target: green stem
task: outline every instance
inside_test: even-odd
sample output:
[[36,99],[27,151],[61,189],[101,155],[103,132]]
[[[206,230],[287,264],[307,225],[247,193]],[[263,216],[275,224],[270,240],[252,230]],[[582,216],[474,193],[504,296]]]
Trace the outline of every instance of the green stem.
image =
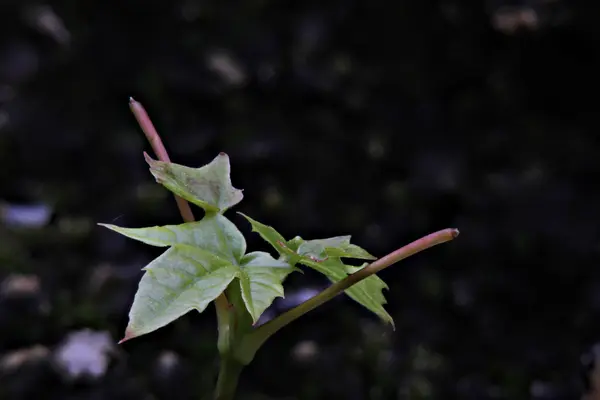
[[215,302],[216,307],[218,327],[218,341],[217,345],[219,353],[222,358],[230,354],[233,340],[233,333],[234,333],[232,329],[235,317],[230,309],[226,308],[218,307]]
[[256,329],[245,337],[242,347],[243,353],[238,356],[247,363],[253,358],[255,353],[264,343],[270,337],[282,328],[303,315],[337,296],[356,283],[410,256],[439,244],[449,241],[457,237],[460,232],[456,229],[446,229],[428,235],[409,244],[377,260],[353,274],[349,275],[344,279],[335,283],[310,299]]
[[246,333],[252,330],[252,320],[249,313],[246,311],[238,285],[230,285],[226,291],[228,298],[231,302],[231,306],[220,312],[217,307],[218,333],[218,348],[221,362],[221,366],[217,382],[215,393],[215,400],[229,400],[233,398],[237,387],[237,381],[242,370],[245,365],[242,360],[236,358],[239,341]]
[[239,377],[244,365],[230,357],[221,357],[221,364],[215,392],[214,400],[233,400],[236,392]]

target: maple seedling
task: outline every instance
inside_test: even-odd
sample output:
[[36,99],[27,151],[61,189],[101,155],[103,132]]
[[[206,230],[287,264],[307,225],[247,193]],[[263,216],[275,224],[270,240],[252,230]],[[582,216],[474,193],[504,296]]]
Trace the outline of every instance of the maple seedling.
[[[143,154],[156,181],[175,194],[178,207],[185,222],[181,224],[143,228],[126,228],[108,224],[101,225],[128,237],[153,246],[166,247],[166,251],[146,266],[130,310],[128,326],[120,343],[156,330],[170,323],[194,309],[202,313],[213,300],[216,306],[218,326],[218,347],[221,365],[214,398],[218,400],[228,400],[234,397],[239,375],[244,366],[249,364],[257,351],[269,337],[294,320],[342,293],[346,293],[351,298],[394,327],[393,319],[384,308],[386,301],[382,291],[388,287],[375,273],[413,254],[453,239],[459,234],[457,229],[447,229],[428,235],[381,258],[377,259],[362,248],[350,243],[350,236],[339,236],[326,239],[306,240],[298,236],[288,241],[273,228],[241,214],[261,237],[274,248],[275,255],[260,251],[247,251],[245,238],[235,225],[223,214],[243,199],[242,191],[232,186],[230,175],[230,161],[226,153],[221,153],[210,163],[200,168],[192,168],[172,163],[150,119],[140,103],[130,98],[130,107],[159,160]],[[311,268],[326,276],[333,284],[312,298],[265,323],[257,326],[260,317],[276,298],[284,296],[283,282],[289,274],[300,270],[299,266]],[[196,205],[204,210],[204,216],[196,222],[188,202]],[[346,264],[345,259],[364,260],[361,266]]]

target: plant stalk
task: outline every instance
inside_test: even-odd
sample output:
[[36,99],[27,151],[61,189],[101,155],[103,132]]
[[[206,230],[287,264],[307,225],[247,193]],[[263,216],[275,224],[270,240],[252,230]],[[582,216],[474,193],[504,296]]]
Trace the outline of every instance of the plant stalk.
[[270,337],[282,328],[298,318],[337,296],[353,285],[370,276],[400,261],[417,253],[437,245],[450,241],[460,235],[458,230],[449,228],[430,234],[407,245],[377,260],[353,274],[349,275],[344,279],[335,283],[315,296],[261,326],[246,336],[244,345],[242,347],[244,353],[240,355],[244,362],[248,362],[253,358],[255,353],[264,343]]
[[[159,135],[146,111],[142,105],[131,97],[129,101],[130,108],[151,146],[155,154],[160,161],[166,162],[170,162],[169,156]],[[175,194],[175,199],[181,215],[185,222],[194,222],[195,219],[188,202]]]
[[[171,162],[165,147],[158,133],[144,107],[131,96],[129,102],[130,109],[145,135],[158,159],[164,162]],[[176,195],[174,195],[178,208],[182,217],[185,222],[194,222],[195,218],[188,202],[184,199]],[[223,293],[215,299],[215,303],[218,319],[222,320],[226,318],[226,315],[229,304],[226,295]]]
[[[233,400],[236,390],[239,377],[244,365],[232,357],[233,328],[235,325],[235,310],[232,309],[224,292],[215,299],[215,304],[217,313],[218,329],[218,345],[221,365],[217,382],[217,386],[215,392],[215,400]],[[164,162],[170,162],[170,159],[162,141],[150,118],[142,105],[131,97],[129,102],[130,108],[151,146],[158,159]],[[182,217],[185,222],[193,222],[195,219],[189,204],[185,199],[175,195],[175,199],[179,210]]]
[[235,395],[240,374],[244,366],[239,362],[231,357],[222,357],[218,379],[214,397],[214,400],[233,400]]

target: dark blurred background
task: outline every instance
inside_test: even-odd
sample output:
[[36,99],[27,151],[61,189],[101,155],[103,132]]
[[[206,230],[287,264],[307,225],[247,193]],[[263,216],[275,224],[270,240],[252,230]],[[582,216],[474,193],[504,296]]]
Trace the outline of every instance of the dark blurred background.
[[[381,274],[392,289],[386,293],[397,328],[395,332],[346,297],[341,297],[284,329],[263,348],[242,376],[239,399],[582,399],[588,387],[600,336],[599,202],[600,152],[598,109],[600,46],[600,3],[562,0],[415,1],[133,0],[1,0],[0,15],[0,399],[176,399],[209,398],[217,373],[216,326],[213,306],[201,315],[195,312],[160,330],[117,347],[143,266],[161,252],[95,226],[98,221],[137,227],[181,222],[172,196],[153,181],[141,154],[150,149],[128,108],[129,95],[146,105],[175,163],[201,167],[223,150],[231,156],[233,186],[245,189],[245,199],[236,209],[275,227],[287,237],[317,238],[351,233],[354,242],[379,256],[435,230],[453,226],[462,230],[459,239],[407,260]],[[308,272],[290,277],[286,296],[268,312],[273,315],[328,285],[322,277]],[[267,249],[244,220],[232,211],[227,215],[247,234],[250,248]]]

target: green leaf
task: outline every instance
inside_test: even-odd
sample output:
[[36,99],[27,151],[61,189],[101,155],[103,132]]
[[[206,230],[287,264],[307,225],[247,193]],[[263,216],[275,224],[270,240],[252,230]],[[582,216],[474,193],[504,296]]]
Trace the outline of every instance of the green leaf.
[[244,256],[241,263],[240,286],[242,297],[248,311],[252,317],[254,324],[258,321],[263,312],[270,306],[276,297],[284,297],[284,289],[282,285],[283,280],[296,269],[286,262],[281,260],[274,259],[270,254],[263,252],[253,252]]
[[363,259],[368,260],[375,260],[376,258],[360,247],[350,243],[351,236],[338,236],[333,238],[310,240],[301,242],[296,238],[296,244],[299,244],[297,251],[299,254],[308,255],[320,260],[330,257]]
[[[388,289],[388,285],[376,275],[372,275],[367,278],[362,280],[345,290],[345,293],[354,300],[366,308],[380,317],[383,321],[391,324],[395,330],[395,325],[393,319],[383,307],[387,302],[383,294],[383,289]],[[367,263],[360,267],[346,265],[338,258],[329,258],[321,262],[316,262],[307,258],[302,258],[299,262],[312,268],[326,276],[334,283],[344,279],[349,273],[353,273],[365,267]]]
[[315,241],[305,241],[299,245],[296,251],[300,256],[307,257],[317,261],[321,261],[325,260],[329,257],[326,252],[326,248],[322,244]]
[[164,326],[180,317],[193,309],[202,312],[208,304],[221,294],[235,277],[239,276],[239,267],[233,265],[228,261],[217,256],[207,251],[184,244],[176,244],[144,268],[145,273],[141,280],[129,314],[129,322],[123,341],[151,332]]
[[[278,233],[275,229],[270,226],[265,225],[257,221],[242,213],[238,213],[249,221],[252,227],[252,231],[256,232],[276,250],[280,255],[287,256],[296,257],[297,259],[298,254],[292,249],[287,246],[286,241],[282,235]],[[294,264],[294,261],[289,263]]]
[[297,236],[287,242],[287,245],[292,251],[297,252],[300,245],[305,242],[300,236]]
[[150,171],[157,181],[171,191],[184,199],[201,207],[207,212],[217,212],[221,213],[240,202],[243,198],[242,190],[233,188],[230,177],[230,166],[229,157],[224,153],[220,153],[212,162],[200,168],[192,168],[173,163],[158,161],[145,154],[146,160],[150,167]]
[[[298,236],[287,242],[274,228],[258,222],[247,216],[242,214],[252,224],[252,230],[259,233],[261,237],[269,243],[282,255],[287,256],[288,261],[293,265],[297,262],[312,268],[326,276],[333,282],[337,282],[345,278],[348,274],[354,272],[363,267],[356,267],[345,265],[339,257],[348,257],[368,259],[375,259],[369,253],[357,246],[350,244],[350,236],[343,236],[325,239],[306,241]],[[351,298],[380,317],[384,321],[394,325],[393,319],[383,307],[386,301],[382,291],[388,287],[379,277],[373,275],[352,286],[345,291]]]
[[[278,260],[264,252],[255,252],[244,255],[247,246],[244,237],[234,224],[221,214],[209,213],[199,222],[144,228],[124,228],[105,224],[101,225],[129,237],[154,246],[173,246],[169,250],[146,267],[146,273],[142,278],[130,315],[131,322],[126,332],[126,339],[150,332],[173,321],[193,308],[203,311],[207,303],[215,299],[233,279],[239,278],[242,297],[247,310],[255,323],[276,298],[284,295],[282,281],[296,269],[284,260]],[[192,302],[195,295],[201,303]]]
[[144,228],[125,228],[107,224],[100,225],[133,239],[135,239],[150,245],[162,247],[184,244],[198,247],[220,256],[235,264],[239,263],[246,250],[246,244],[244,236],[234,224],[221,214],[208,214],[200,221],[175,225],[159,226]]
[[324,239],[312,240],[305,242],[308,243],[312,243],[320,245],[325,248],[325,252],[329,257],[350,258],[370,260],[375,260],[376,258],[360,247],[350,243],[351,236],[341,236]]

